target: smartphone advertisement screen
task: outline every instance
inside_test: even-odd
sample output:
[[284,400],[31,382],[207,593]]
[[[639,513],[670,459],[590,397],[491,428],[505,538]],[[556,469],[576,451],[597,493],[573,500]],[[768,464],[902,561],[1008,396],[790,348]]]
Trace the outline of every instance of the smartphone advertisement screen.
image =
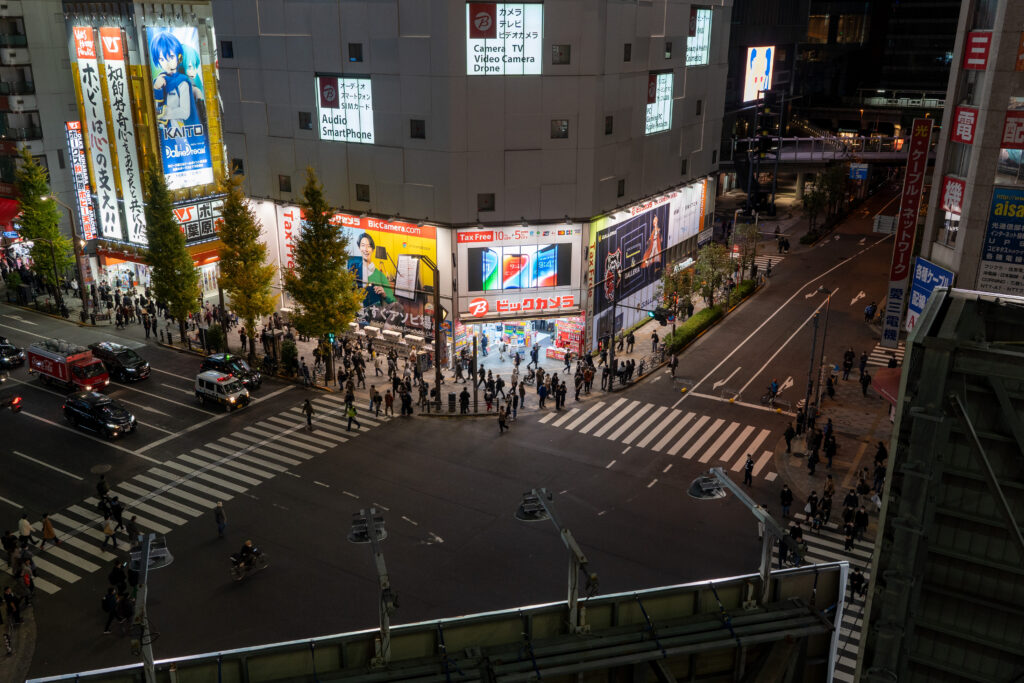
[[458,271],[464,275],[459,280],[460,312],[466,317],[496,318],[505,317],[527,317],[533,311],[541,318],[549,314],[561,315],[579,309],[580,299],[583,230],[580,224],[563,224],[554,226],[463,229],[457,232]]

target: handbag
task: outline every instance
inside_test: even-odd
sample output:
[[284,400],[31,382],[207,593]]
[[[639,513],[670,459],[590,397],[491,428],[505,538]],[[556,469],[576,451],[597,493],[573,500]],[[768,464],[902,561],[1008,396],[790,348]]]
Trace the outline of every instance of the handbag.
[[804,507],[804,512],[808,514],[812,513],[811,512],[811,507],[810,503],[806,503]]

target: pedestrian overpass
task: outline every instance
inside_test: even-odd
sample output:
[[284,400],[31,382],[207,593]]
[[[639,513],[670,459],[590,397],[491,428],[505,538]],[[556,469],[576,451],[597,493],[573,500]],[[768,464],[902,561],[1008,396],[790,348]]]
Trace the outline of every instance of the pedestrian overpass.
[[[892,165],[903,165],[906,161],[906,137],[861,136],[857,137],[799,137],[771,138],[772,144],[778,146],[778,164],[792,170],[799,166],[806,167],[798,169],[811,171],[835,162],[878,163]],[[734,159],[740,158],[744,164],[748,150],[756,150],[759,138],[738,138],[732,140],[728,148],[722,150],[721,170],[728,171],[735,165]],[[775,154],[761,159],[761,170],[767,170],[776,163]],[[931,157],[935,156],[932,146]]]

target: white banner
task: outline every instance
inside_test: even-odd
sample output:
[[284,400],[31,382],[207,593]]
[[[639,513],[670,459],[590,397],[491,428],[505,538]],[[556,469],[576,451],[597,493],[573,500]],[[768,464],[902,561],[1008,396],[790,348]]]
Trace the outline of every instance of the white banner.
[[97,209],[101,237],[123,240],[109,148],[110,138],[104,112],[102,92],[98,69],[93,28],[76,26],[72,28],[85,118],[90,160],[94,176],[97,199]]
[[106,96],[110,106],[114,131],[114,145],[117,154],[122,195],[124,199],[127,234],[128,241],[143,245],[147,243],[141,173],[138,163],[134,124],[131,113],[132,107],[123,40],[120,27],[100,27],[99,32],[106,77]]

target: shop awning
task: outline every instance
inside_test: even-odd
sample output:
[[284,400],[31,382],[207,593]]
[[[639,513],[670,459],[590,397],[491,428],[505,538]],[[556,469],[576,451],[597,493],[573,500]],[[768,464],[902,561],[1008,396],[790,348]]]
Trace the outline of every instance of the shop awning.
[[20,206],[18,200],[7,198],[0,198],[0,226],[6,227],[10,225],[20,212]]
[[872,378],[872,385],[879,394],[895,406],[897,402],[899,393],[899,387],[902,369],[898,367],[896,368],[882,368],[877,370]]

